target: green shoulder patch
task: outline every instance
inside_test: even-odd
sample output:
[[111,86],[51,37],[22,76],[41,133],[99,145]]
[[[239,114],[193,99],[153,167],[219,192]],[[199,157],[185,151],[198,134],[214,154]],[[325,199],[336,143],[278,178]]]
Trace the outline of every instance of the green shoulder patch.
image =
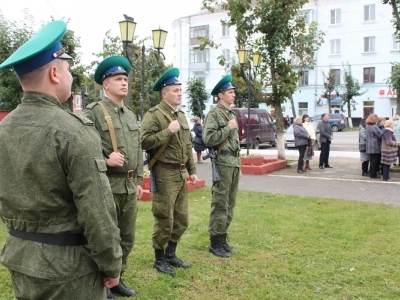
[[82,122],[80,123],[82,123],[86,126],[93,126],[93,122],[91,120],[84,116],[75,114],[76,113],[69,112],[68,113],[76,118]]
[[93,102],[89,104],[84,108],[88,109],[92,109],[96,104],[97,106],[98,102]]
[[151,108],[147,111],[153,112],[159,109],[157,108],[159,107],[155,106]]

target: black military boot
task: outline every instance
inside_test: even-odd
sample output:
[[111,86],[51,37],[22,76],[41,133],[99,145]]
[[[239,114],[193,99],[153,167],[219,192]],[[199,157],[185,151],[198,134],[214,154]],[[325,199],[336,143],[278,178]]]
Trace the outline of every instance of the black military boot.
[[218,236],[211,236],[210,239],[211,243],[209,247],[209,252],[219,257],[227,258],[230,257],[230,253],[225,250],[222,245],[222,236],[220,235],[216,235]]
[[170,266],[184,268],[189,268],[192,266],[189,264],[184,262],[177,257],[175,253],[176,253],[176,251],[177,243],[170,241],[169,240],[168,245],[165,251],[165,258],[167,262]]
[[109,291],[111,290],[107,288],[106,291],[106,300],[115,300],[115,298],[111,291]]
[[173,276],[175,275],[175,271],[169,266],[165,258],[164,251],[163,249],[155,249],[155,261],[153,266],[158,272],[167,274]]
[[121,273],[120,278],[118,285],[110,289],[113,294],[119,294],[119,295],[127,297],[132,296],[136,294],[136,291],[126,286],[122,280],[122,274],[124,273]]
[[229,238],[227,233],[223,234],[222,235],[221,240],[222,246],[226,252],[232,253],[236,253],[240,251],[239,250],[230,246],[228,243]]

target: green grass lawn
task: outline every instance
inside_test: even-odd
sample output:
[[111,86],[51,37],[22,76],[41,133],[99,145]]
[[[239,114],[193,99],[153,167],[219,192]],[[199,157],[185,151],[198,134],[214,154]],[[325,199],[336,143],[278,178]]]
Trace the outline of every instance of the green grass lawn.
[[[133,299],[325,299],[340,299],[344,300],[357,299],[400,299],[400,207],[356,202],[272,195],[263,193],[239,192],[234,220],[230,230],[230,243],[241,251],[228,259],[218,258],[208,253],[209,236],[207,232],[208,224],[210,189],[205,188],[190,193],[190,226],[178,246],[178,256],[194,265],[188,270],[178,269],[175,277],[158,274],[152,267],[154,257],[151,245],[151,234],[153,221],[150,202],[140,202],[137,227],[136,245],[130,256],[130,263],[125,278],[126,283],[136,289],[139,294]],[[0,299],[13,299],[10,281],[7,271],[0,266]],[[1,244],[6,238],[6,231],[3,225],[0,229]]]

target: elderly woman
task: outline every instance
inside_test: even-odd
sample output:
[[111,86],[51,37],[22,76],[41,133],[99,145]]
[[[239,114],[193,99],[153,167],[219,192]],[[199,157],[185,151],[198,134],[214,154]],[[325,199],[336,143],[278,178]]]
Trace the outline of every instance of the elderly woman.
[[298,149],[299,151],[299,155],[297,173],[302,174],[303,174],[303,165],[304,161],[303,160],[306,149],[309,143],[310,136],[307,131],[303,126],[302,121],[302,117],[297,117],[294,122],[293,129],[294,136],[295,140],[295,145]]
[[198,164],[202,164],[201,157],[201,152],[205,150],[206,148],[202,139],[202,133],[203,129],[201,123],[201,118],[197,117],[195,117],[195,123],[192,130],[195,134],[195,136],[193,139],[193,145],[195,152],[196,150],[197,158],[197,162]]
[[[394,133],[396,140],[396,141],[400,141],[400,117],[398,115],[394,115],[393,118],[393,127]],[[398,147],[398,164],[400,167],[400,147]]]
[[399,144],[396,140],[393,130],[393,121],[387,119],[384,126],[384,131],[382,135],[381,156],[381,162],[383,166],[382,175],[383,173],[383,181],[392,181],[389,176],[389,171],[391,164],[395,163],[397,159],[397,151]]
[[366,136],[366,120],[364,117],[361,121],[359,128],[359,145],[360,157],[362,165],[362,176],[369,176],[369,166],[370,156],[366,151],[366,143],[367,145]]
[[[310,122],[310,119],[308,115],[303,115],[302,119],[303,125],[307,132],[310,137],[308,146],[312,148],[315,142],[315,131],[313,127]],[[309,160],[306,160],[305,163],[305,170],[313,170],[310,168],[309,161]]]
[[367,126],[366,127],[366,151],[370,156],[370,178],[375,179],[380,179],[381,177],[377,175],[379,169],[381,152],[381,133],[380,129],[378,125],[381,122],[376,114],[370,114],[366,121]]

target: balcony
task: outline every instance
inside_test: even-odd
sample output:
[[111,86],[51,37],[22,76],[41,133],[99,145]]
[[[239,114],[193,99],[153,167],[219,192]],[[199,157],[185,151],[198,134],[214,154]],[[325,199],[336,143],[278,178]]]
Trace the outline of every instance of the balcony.
[[199,62],[195,63],[190,63],[190,71],[195,72],[205,72],[209,71],[209,63],[207,62]]

